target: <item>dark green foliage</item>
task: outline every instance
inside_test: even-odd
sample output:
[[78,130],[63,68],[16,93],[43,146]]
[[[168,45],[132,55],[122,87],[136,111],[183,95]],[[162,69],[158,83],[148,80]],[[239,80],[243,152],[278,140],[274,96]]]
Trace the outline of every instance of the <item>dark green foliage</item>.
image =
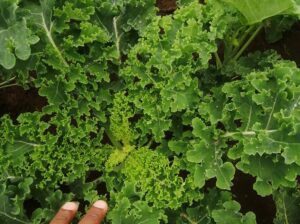
[[[300,173],[300,71],[294,62],[281,59],[280,55],[271,51],[245,54],[246,49],[260,31],[265,28],[268,41],[273,42],[278,40],[298,17],[297,1],[287,0],[272,4],[268,1],[248,0],[247,7],[239,1],[229,0],[224,1],[212,0],[199,4],[198,0],[178,1],[178,9],[171,16],[157,16],[154,0],[107,1],[81,0],[42,0],[38,1],[20,0],[5,0],[0,2],[0,90],[13,85],[37,88],[40,96],[46,97],[48,104],[40,111],[20,114],[15,121],[5,114],[0,119],[0,223],[47,223],[65,201],[76,200],[88,205],[99,198],[107,199],[111,210],[105,222],[136,224],[174,223],[179,224],[212,223],[221,224],[242,223],[249,224],[256,223],[255,213],[249,211],[241,213],[241,207],[230,192],[237,169],[256,178],[253,188],[260,196],[273,195],[277,208],[275,223],[297,224],[298,196],[297,177]],[[35,205],[31,214],[26,205],[33,201]],[[205,184],[209,181],[216,182],[209,190]]]

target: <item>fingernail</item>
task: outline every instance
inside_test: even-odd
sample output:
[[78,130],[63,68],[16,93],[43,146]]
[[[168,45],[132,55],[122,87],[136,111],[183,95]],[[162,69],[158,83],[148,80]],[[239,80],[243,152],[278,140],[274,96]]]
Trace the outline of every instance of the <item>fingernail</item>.
[[106,212],[108,208],[108,207],[107,203],[105,201],[99,200],[97,201],[93,204],[94,207],[105,210]]
[[66,202],[62,207],[63,209],[73,211],[78,210],[79,204],[78,202]]

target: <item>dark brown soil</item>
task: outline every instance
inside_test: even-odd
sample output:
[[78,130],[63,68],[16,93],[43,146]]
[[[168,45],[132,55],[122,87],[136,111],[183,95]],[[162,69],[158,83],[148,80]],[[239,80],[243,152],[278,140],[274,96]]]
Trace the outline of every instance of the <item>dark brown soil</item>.
[[16,87],[11,87],[5,88],[0,90],[0,117],[5,114],[9,114],[14,121],[18,116],[18,115],[22,113],[27,112],[41,111],[42,108],[46,105],[47,105],[47,102],[46,98],[44,98],[38,95],[38,91],[35,89],[30,89],[26,91],[21,87],[15,86]]
[[264,31],[263,33],[262,31],[249,47],[248,52],[252,52],[256,50],[262,51],[272,49],[276,50],[284,59],[287,59],[292,60],[296,62],[299,67],[300,65],[300,46],[299,42],[300,38],[300,23],[296,23],[290,30],[286,32],[281,40],[275,43],[269,44],[265,39]]
[[253,189],[253,185],[255,182],[255,178],[249,175],[237,170],[235,176],[233,183],[235,183],[231,189],[235,199],[241,204],[241,212],[246,213],[250,211],[254,212],[256,214],[257,224],[272,224],[275,217],[276,209],[274,202],[271,196],[266,197],[262,197],[257,194]]
[[160,14],[167,14],[171,13],[175,11],[177,7],[176,0],[157,0],[157,3],[156,4],[160,11]]
[[[165,15],[173,13],[177,8],[177,5],[176,0],[157,0],[156,3],[156,5],[159,9],[159,15]],[[199,0],[199,3],[203,4],[204,2],[204,0]]]

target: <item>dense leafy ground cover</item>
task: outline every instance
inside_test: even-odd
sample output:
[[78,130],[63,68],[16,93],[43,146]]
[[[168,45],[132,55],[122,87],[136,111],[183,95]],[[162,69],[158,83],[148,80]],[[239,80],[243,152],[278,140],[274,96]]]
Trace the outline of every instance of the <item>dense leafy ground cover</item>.
[[[140,224],[171,223],[185,224],[276,223],[294,224],[299,223],[300,202],[297,178],[300,172],[300,70],[293,60],[285,60],[274,50],[252,51],[250,46],[261,33],[268,43],[277,43],[298,20],[300,6],[297,0],[213,0],[202,2],[191,0],[177,1],[177,10],[174,1],[159,14],[153,0],[121,0],[117,1],[73,0],[1,0],[0,5],[0,90],[12,95],[13,85],[31,92],[23,103],[29,104],[34,101],[31,96],[39,96],[36,108],[25,113],[10,113],[9,108],[1,108],[3,115],[0,119],[0,223],[47,223],[66,200],[80,201],[80,211],[84,212],[92,202],[100,198],[107,200],[111,208],[106,223]],[[276,206],[276,217],[261,218],[246,204],[239,205],[240,198],[236,194],[244,185],[236,179],[242,176],[252,176],[254,180],[251,190],[261,197],[268,197]],[[233,182],[241,184],[233,186]]]

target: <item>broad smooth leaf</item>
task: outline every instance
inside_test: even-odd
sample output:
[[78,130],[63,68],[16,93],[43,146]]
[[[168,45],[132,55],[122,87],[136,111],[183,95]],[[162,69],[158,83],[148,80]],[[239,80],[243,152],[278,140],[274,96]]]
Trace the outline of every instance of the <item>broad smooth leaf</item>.
[[255,214],[253,212],[249,212],[244,215],[243,216],[240,212],[239,214],[240,206],[237,201],[228,201],[223,204],[223,209],[215,210],[212,212],[212,216],[217,224],[227,224],[231,223],[240,224],[255,224],[256,222]]
[[17,19],[18,9],[18,0],[10,1],[4,0],[0,2],[0,56],[0,64],[6,69],[11,69],[15,67],[17,58],[24,61],[30,58],[31,52],[31,45],[35,44],[39,41],[38,37],[32,34],[32,30],[27,27],[27,22],[25,18]]
[[261,22],[266,19],[277,15],[291,15],[298,14],[299,16],[299,12],[297,11],[297,7],[299,7],[295,1],[296,0],[224,0],[224,1],[229,3],[232,5],[242,13],[246,19],[248,24],[252,24]]

